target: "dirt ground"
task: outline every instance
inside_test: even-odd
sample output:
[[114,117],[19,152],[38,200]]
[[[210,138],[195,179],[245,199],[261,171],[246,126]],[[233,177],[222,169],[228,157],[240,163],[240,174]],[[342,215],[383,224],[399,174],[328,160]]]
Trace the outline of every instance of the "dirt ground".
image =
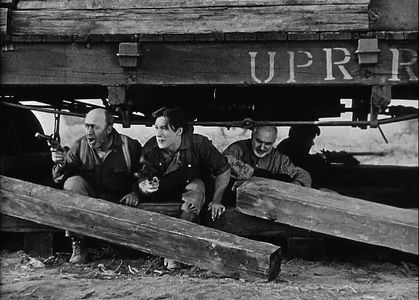
[[71,265],[67,263],[68,253],[59,253],[49,258],[33,258],[21,251],[15,252],[2,251],[1,256],[1,272],[0,299],[7,299],[418,299],[418,267],[417,262],[399,260],[394,262],[367,260],[344,261],[340,260],[305,260],[301,258],[283,259],[281,274],[274,282],[247,282],[224,277],[199,268],[187,266],[175,271],[168,271],[163,267],[161,258],[144,254],[134,258],[115,257],[106,259],[97,259],[85,265]]

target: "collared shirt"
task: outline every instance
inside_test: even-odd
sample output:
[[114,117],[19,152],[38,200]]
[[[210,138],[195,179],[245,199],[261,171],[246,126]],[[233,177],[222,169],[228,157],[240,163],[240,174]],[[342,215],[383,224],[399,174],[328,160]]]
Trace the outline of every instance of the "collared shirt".
[[231,155],[249,165],[256,170],[259,169],[268,171],[274,175],[278,176],[282,175],[286,175],[291,178],[293,183],[296,183],[306,187],[311,187],[311,179],[309,173],[302,169],[293,165],[293,164],[287,156],[280,153],[274,149],[262,158],[257,157],[253,152],[251,139],[237,141],[225,149],[223,153],[224,156]]
[[141,158],[142,166],[140,175],[143,179],[157,177],[159,178],[159,190],[153,196],[160,201],[170,201],[165,199],[173,199],[179,196],[187,184],[191,181],[197,178],[207,181],[210,176],[217,176],[225,172],[229,167],[227,162],[219,151],[214,146],[209,139],[201,135],[192,133],[192,131],[186,131],[181,137],[182,139],[179,149],[173,156],[168,158],[164,153],[165,150],[159,148],[155,137],[153,137],[145,144]]
[[222,155],[214,146],[209,139],[201,135],[189,133],[182,134],[180,147],[171,159],[167,159],[163,154],[163,150],[159,148],[155,137],[153,137],[145,144],[141,161],[145,161],[156,171],[155,176],[159,177],[164,176],[176,171],[182,167],[190,169],[192,176],[189,180],[199,178],[204,175],[210,174],[214,176],[217,176],[223,173],[230,167]]
[[137,190],[135,180],[133,173],[139,171],[139,160],[141,153],[141,146],[138,141],[127,137],[128,146],[128,150],[131,160],[131,169],[129,171],[123,151],[123,142],[119,133],[114,128],[112,134],[113,141],[109,149],[110,153],[102,160],[96,151],[89,146],[86,136],[79,138],[73,145],[67,153],[64,166],[55,165],[53,169],[53,178],[55,182],[60,183],[72,176],[79,175],[83,177],[92,187],[96,191],[101,195],[105,195],[106,200],[115,201],[119,201],[120,198],[129,193]]

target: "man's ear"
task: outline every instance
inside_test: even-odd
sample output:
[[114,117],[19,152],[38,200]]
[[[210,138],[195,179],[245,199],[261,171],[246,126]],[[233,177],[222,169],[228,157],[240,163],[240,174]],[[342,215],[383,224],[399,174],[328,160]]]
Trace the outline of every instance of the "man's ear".
[[181,127],[179,127],[176,131],[176,135],[180,136],[183,132],[183,128]]
[[113,127],[109,125],[106,127],[106,133],[109,134],[112,132]]

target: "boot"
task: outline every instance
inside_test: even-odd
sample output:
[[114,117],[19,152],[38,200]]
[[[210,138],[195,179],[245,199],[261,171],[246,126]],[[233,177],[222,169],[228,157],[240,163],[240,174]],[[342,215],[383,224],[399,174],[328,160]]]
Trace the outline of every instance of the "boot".
[[83,264],[87,262],[87,252],[85,248],[84,247],[84,243],[82,240],[78,239],[72,238],[72,255],[70,259],[69,260],[70,263],[75,264]]
[[182,268],[182,264],[181,263],[176,261],[172,259],[164,258],[164,267],[170,271],[175,270]]

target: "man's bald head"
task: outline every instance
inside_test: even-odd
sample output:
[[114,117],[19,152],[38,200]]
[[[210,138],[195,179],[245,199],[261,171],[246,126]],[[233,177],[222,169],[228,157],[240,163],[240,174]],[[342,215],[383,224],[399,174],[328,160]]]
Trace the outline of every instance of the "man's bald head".
[[113,126],[113,116],[106,110],[102,108],[92,109],[86,116],[85,119],[85,132],[89,145],[93,148],[101,148],[105,147],[110,143],[112,130]]
[[97,108],[90,111],[89,112],[86,116],[85,120],[89,120],[89,121],[94,119],[99,121],[103,121],[107,125],[113,126],[114,120],[113,121],[113,116],[110,112],[105,109],[101,108]]
[[252,134],[252,148],[255,155],[260,158],[265,156],[271,152],[277,137],[277,128],[274,126],[258,126],[253,129]]
[[276,127],[274,126],[255,126],[252,131],[252,135],[258,134],[258,133],[262,132],[262,134],[265,134],[270,135],[275,138],[276,141],[277,136],[277,132],[278,132]]

